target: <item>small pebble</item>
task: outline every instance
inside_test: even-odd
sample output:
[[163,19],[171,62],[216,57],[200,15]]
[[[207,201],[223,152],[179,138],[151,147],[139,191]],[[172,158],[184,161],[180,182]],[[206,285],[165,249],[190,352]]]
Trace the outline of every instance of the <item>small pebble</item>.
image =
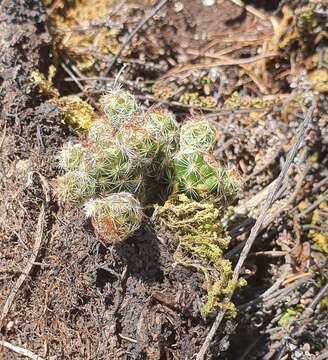
[[174,5],[174,11],[177,13],[183,10],[184,6],[181,2],[176,2]]
[[204,6],[213,6],[216,2],[216,0],[203,0],[202,2]]

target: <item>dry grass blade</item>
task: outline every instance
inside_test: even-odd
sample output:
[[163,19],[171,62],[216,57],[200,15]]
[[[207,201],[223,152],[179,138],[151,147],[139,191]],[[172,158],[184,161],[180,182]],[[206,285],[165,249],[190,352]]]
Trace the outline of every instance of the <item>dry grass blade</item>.
[[0,316],[0,327],[3,327],[3,322],[7,315],[12,305],[16,295],[19,290],[27,277],[31,271],[38,255],[41,246],[43,235],[44,226],[45,214],[44,204],[42,204],[37,224],[35,236],[35,240],[32,255],[27,264],[25,268],[12,289],[6,301]]
[[[306,129],[310,122],[312,116],[313,108],[309,108],[298,132],[295,142],[290,151],[283,167],[272,190],[269,194],[263,206],[259,216],[255,224],[252,228],[250,235],[242,251],[233,273],[233,279],[237,281],[239,278],[240,272],[244,263],[255,240],[261,228],[269,209],[272,205],[277,194],[285,178],[289,168],[293,161],[302,142]],[[198,360],[203,360],[213,338],[223,319],[226,309],[222,308],[219,312],[196,358]],[[231,300],[233,292],[227,295],[227,301]]]
[[12,344],[6,341],[0,340],[0,345],[18,354],[33,360],[43,360],[45,359],[37,355],[31,351],[18,346]]
[[169,77],[178,75],[187,71],[190,71],[198,69],[208,69],[220,66],[225,66],[240,65],[249,64],[268,58],[274,58],[280,55],[276,52],[271,52],[259,55],[247,58],[216,61],[206,64],[196,64],[181,66],[183,67],[173,69],[161,77],[162,80]]

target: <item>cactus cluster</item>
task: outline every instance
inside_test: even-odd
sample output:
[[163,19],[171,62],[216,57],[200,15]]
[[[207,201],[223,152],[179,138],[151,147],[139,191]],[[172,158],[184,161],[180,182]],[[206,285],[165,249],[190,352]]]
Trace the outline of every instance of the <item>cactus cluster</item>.
[[[222,303],[224,293],[234,285],[231,281],[231,263],[223,258],[223,250],[228,246],[229,240],[220,222],[220,209],[226,204],[226,200],[234,196],[240,187],[239,179],[229,171],[218,164],[212,154],[216,138],[215,125],[205,119],[190,120],[180,127],[170,112],[157,108],[144,111],[130,93],[117,89],[103,96],[100,100],[105,116],[94,118],[88,129],[85,140],[77,144],[67,143],[60,152],[60,165],[66,173],[58,179],[58,191],[63,200],[84,204],[85,215],[91,219],[95,232],[108,242],[116,242],[126,239],[139,228],[142,220],[142,206],[165,200],[164,205],[158,207],[159,223],[172,233],[178,241],[175,257],[178,262],[201,270],[204,274],[208,291],[203,310],[204,315],[208,314],[214,306],[232,306]],[[76,124],[76,105],[72,113]]]
[[[171,194],[182,193],[194,200],[217,199],[235,194],[238,189],[238,182],[229,172],[218,165],[211,155],[215,142],[215,126],[205,119],[190,121],[180,127],[170,112],[157,108],[152,108],[145,112],[130,93],[117,88],[99,99],[105,116],[94,118],[89,127],[85,140],[78,144],[66,144],[62,149],[60,155],[60,164],[66,173],[58,179],[58,190],[62,199],[73,202],[84,203],[87,215],[91,217],[96,231],[104,237],[107,228],[109,241],[116,241],[126,238],[134,231],[141,220],[140,211],[141,206],[156,201],[159,197],[166,198]],[[114,214],[118,198],[124,206],[124,216]],[[116,237],[109,229],[115,229]],[[128,201],[124,201],[124,196],[128,196]],[[113,201],[113,208],[109,203]],[[135,202],[130,199],[134,196]]]
[[[171,113],[160,109],[152,109],[147,112],[143,112],[133,96],[129,93],[122,90],[115,90],[99,99],[106,116],[94,120],[89,127],[86,140],[81,144],[65,144],[60,153],[60,165],[66,173],[58,179],[57,187],[60,197],[64,200],[72,202],[85,203],[86,214],[91,217],[96,231],[103,236],[109,228],[103,225],[111,223],[116,230],[117,236],[112,232],[108,231],[107,237],[109,241],[121,240],[129,236],[141,222],[140,209],[140,203],[144,204],[148,203],[154,192],[158,192],[158,188],[168,191],[172,181],[172,173],[173,167],[170,161],[176,150],[178,142],[178,125]],[[110,207],[109,202],[118,203],[118,198],[125,207],[125,213],[123,217],[115,218],[116,207],[109,211]],[[129,201],[125,201],[124,196],[129,197]],[[130,197],[135,197],[135,202],[131,201]],[[112,222],[108,220],[112,213]],[[105,223],[103,216],[107,213]]]

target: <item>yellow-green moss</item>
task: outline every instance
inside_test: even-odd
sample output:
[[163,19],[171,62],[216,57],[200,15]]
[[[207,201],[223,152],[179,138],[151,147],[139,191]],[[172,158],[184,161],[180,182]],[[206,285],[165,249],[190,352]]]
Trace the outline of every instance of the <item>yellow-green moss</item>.
[[291,307],[286,309],[282,314],[277,323],[280,327],[287,325],[291,317],[296,317],[300,315],[302,311],[303,307],[298,305],[295,307]]
[[29,77],[30,81],[32,81],[37,87],[40,94],[49,98],[55,97],[55,98],[59,96],[59,94],[58,90],[53,87],[53,85],[52,80],[54,76],[56,71],[55,67],[51,65],[49,68],[49,74],[48,79],[37,69],[32,70]]
[[[98,71],[108,66],[101,55],[105,55],[116,52],[119,46],[118,35],[119,30],[109,27],[107,23],[96,25],[100,18],[114,18],[110,14],[119,6],[120,2],[116,0],[95,0],[93,1],[85,0],[58,1],[53,4],[48,5],[51,10],[49,17],[51,21],[50,26],[54,40],[54,44],[57,51],[63,51],[69,54],[71,59],[75,60],[77,67],[87,76],[97,75]],[[95,56],[96,53],[101,56]]]
[[315,244],[315,248],[320,251],[328,255],[328,239],[327,234],[317,231],[311,229],[309,232],[309,236],[314,240]]
[[328,92],[328,70],[325,68],[320,68],[322,69],[317,69],[310,72],[309,71],[308,77],[311,84],[311,87],[315,90],[321,93]]
[[[324,231],[320,231],[312,229],[309,232],[309,237],[313,239],[315,248],[323,253],[328,254],[328,233]],[[326,220],[320,213],[321,211],[326,212],[328,212],[328,204],[325,200],[319,205],[318,209],[314,210],[311,217],[311,224],[320,226],[320,222],[321,223],[325,224]]]
[[321,299],[320,304],[326,309],[328,309],[328,291],[325,296]]
[[203,307],[202,311],[205,316],[209,314],[212,310],[218,307],[226,307],[232,315],[235,311],[234,310],[233,304],[224,300],[226,294],[230,293],[237,283],[232,280],[232,270],[231,263],[223,258],[223,250],[227,248],[230,240],[223,228],[220,221],[220,214],[214,203],[208,202],[199,202],[191,200],[186,195],[179,195],[171,197],[163,206],[158,208],[159,219],[161,224],[177,238],[177,246],[175,254],[175,260],[179,263],[186,266],[191,266],[203,272],[205,279],[207,291],[207,300]]
[[93,108],[86,102],[81,99],[77,96],[66,96],[55,100],[54,102],[60,106],[64,116],[64,121],[71,125],[76,129],[80,129],[85,130],[90,128],[94,112]]

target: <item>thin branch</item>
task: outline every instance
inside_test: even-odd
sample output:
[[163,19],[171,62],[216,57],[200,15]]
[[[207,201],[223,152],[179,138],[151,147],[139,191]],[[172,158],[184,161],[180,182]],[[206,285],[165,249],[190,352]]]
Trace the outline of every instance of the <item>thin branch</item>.
[[196,64],[186,65],[180,68],[175,68],[171,70],[167,73],[163,75],[160,79],[164,79],[166,78],[175,76],[185,72],[194,70],[199,69],[208,69],[221,66],[227,66],[240,65],[249,64],[268,58],[273,58],[279,56],[279,54],[275,52],[269,52],[271,53],[262,54],[247,58],[236,59],[217,61],[205,64]]
[[315,297],[313,300],[303,313],[300,319],[304,319],[310,316],[313,312],[315,308],[320,301],[325,295],[325,294],[328,290],[328,280],[324,286]]
[[[293,161],[300,147],[306,130],[310,122],[312,116],[313,108],[309,108],[299,130],[294,144],[288,155],[285,163],[279,175],[272,191],[268,196],[263,206],[259,216],[255,224],[252,228],[250,235],[242,251],[233,273],[233,280],[237,281],[239,278],[240,272],[254,242],[261,228],[269,209],[272,205],[278,191],[283,183],[289,168]],[[203,360],[208,348],[220,325],[227,309],[221,308],[198,354],[197,355],[196,360]],[[227,302],[231,300],[234,291],[227,295]]]
[[27,277],[31,271],[33,267],[39,252],[41,246],[43,235],[44,224],[45,214],[44,204],[43,203],[40,212],[36,229],[35,237],[35,241],[31,258],[29,259],[25,268],[21,275],[19,277],[11,291],[6,301],[0,316],[0,328],[2,327],[4,319],[5,319],[12,305],[16,295],[19,290]]
[[95,109],[99,111],[100,109],[96,102],[90,97],[88,95],[84,89],[80,82],[73,72],[62,62],[61,65],[62,67],[69,76],[71,76],[72,79],[76,84],[82,92],[87,98],[91,104]]
[[37,355],[31,351],[18,346],[12,344],[6,341],[0,340],[0,345],[18,354],[30,358],[28,359],[37,360],[43,360],[45,359]]
[[111,63],[107,69],[104,75],[108,75],[111,71],[116,62],[120,56],[122,52],[132,39],[145,24],[168,2],[168,0],[161,0],[154,8],[149,11],[149,13],[144,16],[144,17],[135,28],[129,35],[116,54],[113,59]]

